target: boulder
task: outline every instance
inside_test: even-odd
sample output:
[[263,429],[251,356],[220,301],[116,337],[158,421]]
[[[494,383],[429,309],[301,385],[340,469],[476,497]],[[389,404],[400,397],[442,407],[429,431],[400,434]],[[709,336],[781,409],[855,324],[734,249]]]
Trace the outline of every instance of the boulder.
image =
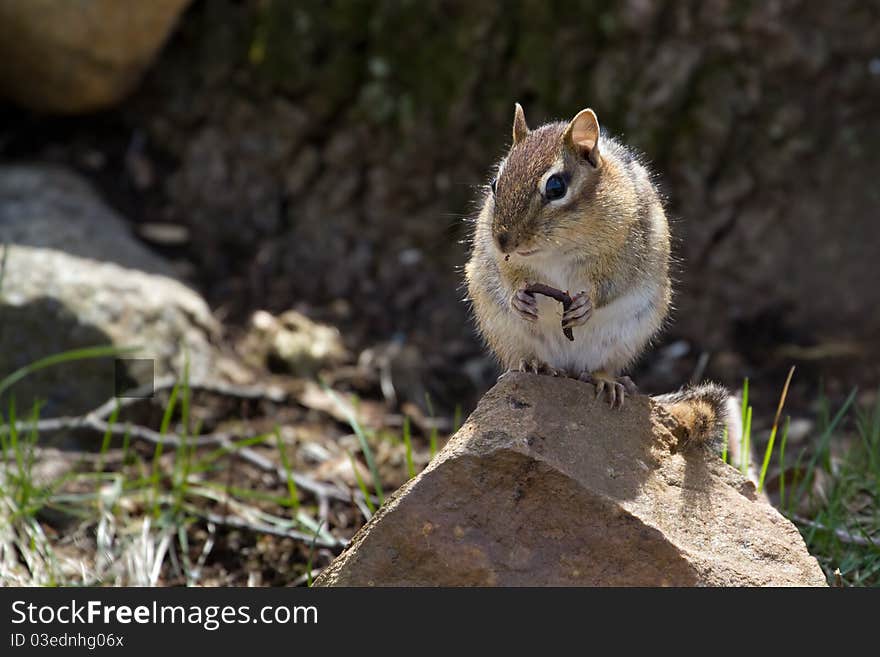
[[151,0],[147,2],[121,2],[115,0],[1,0],[0,5],[0,93],[31,109],[63,113],[76,113],[96,110],[113,105],[134,87],[166,39],[189,0]]
[[0,244],[7,243],[59,251],[82,258],[115,263],[126,268],[171,277],[175,274],[169,263],[132,238],[127,222],[104,203],[87,182],[79,176],[61,167],[16,165],[0,167]]
[[646,396],[630,398],[621,412],[594,398],[592,387],[578,381],[511,373],[486,394],[469,420],[423,472],[399,489],[353,539],[349,547],[317,579],[316,586],[421,585],[472,586],[564,585],[655,586],[826,586],[819,564],[807,551],[798,530],[755,492],[754,486],[704,445],[682,443],[680,429],[667,411]]
[[[0,283],[0,377],[44,357],[72,349],[99,345],[134,346],[141,348],[125,358],[152,359],[155,376],[180,373],[187,354],[193,380],[216,376],[225,361],[214,347],[220,329],[203,297],[171,276],[171,267],[136,242],[129,234],[121,218],[101,202],[87,184],[70,173],[52,169],[10,167],[0,169],[0,261],[6,244],[5,268]],[[43,416],[87,412],[115,394],[118,384],[144,383],[149,377],[137,363],[125,361],[118,376],[113,358],[103,358],[54,366],[25,378],[13,387],[20,414],[36,399],[44,400]],[[0,398],[0,412],[5,413],[8,403]]]

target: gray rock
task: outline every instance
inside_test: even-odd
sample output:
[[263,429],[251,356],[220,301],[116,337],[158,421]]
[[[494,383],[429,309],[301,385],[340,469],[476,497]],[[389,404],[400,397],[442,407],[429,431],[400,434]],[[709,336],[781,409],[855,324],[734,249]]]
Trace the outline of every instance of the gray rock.
[[[6,267],[0,290],[0,377],[37,360],[70,349],[99,345],[136,346],[140,349],[124,358],[153,359],[155,375],[180,374],[187,353],[193,380],[215,375],[221,359],[213,344],[220,330],[204,300],[194,291],[166,274],[171,268],[132,239],[120,218],[101,203],[87,185],[71,174],[52,170],[10,168],[0,170],[0,242],[7,245]],[[43,416],[86,412],[114,395],[118,383],[142,382],[142,373],[127,362],[118,382],[112,357],[54,366],[24,379],[13,388],[20,414],[36,399],[45,400]],[[0,408],[5,413],[9,400],[0,399]]]
[[321,586],[420,585],[521,585],[826,586],[819,564],[808,553],[798,530],[755,492],[754,486],[702,445],[680,445],[672,416],[646,396],[631,397],[621,412],[594,398],[592,387],[576,381],[525,374],[508,375],[485,396],[469,420],[423,472],[399,489],[315,582]]
[[124,220],[104,204],[89,184],[80,177],[62,168],[43,166],[0,166],[0,242],[63,251],[71,255],[106,262],[113,262],[124,267],[172,277],[173,271],[169,264],[133,239]]

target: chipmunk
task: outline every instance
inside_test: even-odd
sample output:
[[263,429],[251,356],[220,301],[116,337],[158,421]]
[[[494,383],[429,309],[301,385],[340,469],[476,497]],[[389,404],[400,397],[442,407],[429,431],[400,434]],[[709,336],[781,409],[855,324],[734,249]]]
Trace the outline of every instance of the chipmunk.
[[[570,376],[594,384],[597,398],[604,394],[612,406],[622,406],[627,393],[635,394],[638,388],[623,372],[640,355],[665,322],[671,301],[669,228],[661,199],[644,163],[631,149],[602,132],[595,112],[585,108],[568,123],[555,121],[530,131],[521,105],[515,104],[511,149],[495,168],[495,176],[485,190],[481,210],[476,220],[471,257],[465,268],[468,292],[479,332],[506,370]],[[712,435],[727,417],[728,395],[718,386],[686,389],[660,400],[676,408],[676,415],[693,427],[694,436]],[[563,311],[558,302],[527,291],[536,282],[572,292],[570,305]],[[572,329],[572,341],[561,329]]]

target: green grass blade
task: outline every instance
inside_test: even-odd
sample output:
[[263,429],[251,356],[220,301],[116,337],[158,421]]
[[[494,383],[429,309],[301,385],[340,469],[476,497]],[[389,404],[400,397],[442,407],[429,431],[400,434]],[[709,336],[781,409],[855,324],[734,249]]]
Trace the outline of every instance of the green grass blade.
[[432,421],[432,427],[429,435],[430,457],[433,459],[437,452],[438,438],[438,430],[436,426],[434,410],[430,395],[426,393],[425,396],[426,405],[428,409],[429,416]]
[[407,471],[408,477],[411,478],[415,476],[415,468],[413,462],[411,434],[410,420],[408,416],[404,416],[403,433],[403,439],[405,446],[405,451]]
[[746,414],[746,418],[743,431],[741,462],[740,469],[742,474],[747,476],[751,458],[751,435],[752,413],[752,407],[748,406]]
[[17,417],[15,401],[14,397],[11,397],[9,407],[9,426],[10,430],[9,439],[9,444],[15,460],[19,482],[23,481],[24,463],[20,448],[18,427],[17,426]]
[[463,412],[461,404],[456,404],[454,411],[453,420],[453,433],[455,433],[462,427],[462,422]]
[[169,400],[163,415],[160,426],[159,433],[163,436],[167,434],[172,420],[178,397],[180,394],[181,385],[178,381],[173,387],[169,396]]
[[181,414],[182,436],[189,436],[190,428],[190,413],[191,391],[189,377],[189,363],[188,352],[185,352],[183,375],[181,383],[182,390],[181,399]]
[[285,474],[289,497],[294,512],[293,514],[295,518],[298,517],[300,508],[300,499],[297,487],[293,477],[287,453],[280,434],[280,430],[276,427],[274,433],[276,438],[279,454]]
[[0,381],[0,395],[22,379],[35,372],[59,364],[80,360],[110,357],[114,357],[138,350],[141,347],[128,347],[96,346],[67,351],[40,359],[11,373]]
[[[164,447],[164,441],[161,440],[156,443],[152,461],[152,472],[151,481],[153,493],[153,515],[158,517],[159,503],[159,486],[161,471],[160,462]],[[161,436],[165,436],[168,432],[181,388],[180,381],[174,385],[169,396],[169,400],[163,415],[159,432]]]
[[[9,411],[9,432],[8,443],[14,459],[16,471],[12,484],[13,496],[18,508],[18,514],[25,517],[30,516],[39,506],[32,508],[31,501],[36,492],[32,478],[32,468],[34,457],[33,448],[36,441],[35,431],[26,436],[22,436],[17,427],[17,412],[14,398],[10,398]],[[35,403],[32,410],[31,420],[36,421],[39,417],[39,404]]]
[[181,426],[180,441],[175,450],[174,469],[172,480],[173,484],[174,504],[174,513],[178,514],[182,510],[188,487],[188,480],[191,464],[191,458],[192,450],[189,443],[190,427],[190,404],[191,400],[190,375],[190,365],[188,349],[184,348],[184,359],[180,398],[181,414]]
[[785,501],[785,450],[790,424],[790,416],[786,416],[786,418],[781,437],[779,452],[779,457],[780,479],[779,485],[780,497],[780,508],[786,508]]
[[123,435],[122,448],[122,464],[125,465],[129,463],[129,454],[131,435],[131,429],[130,424],[126,424],[126,428]]
[[781,415],[795,370],[793,365],[789,371],[778,404],[767,447],[766,447],[757,488],[758,492],[762,491],[767,471],[772,453]]
[[112,428],[115,424],[118,418],[120,411],[120,406],[117,399],[114,409],[108,419],[108,426],[104,433],[102,440],[97,468],[99,472],[103,471],[106,454],[108,450],[112,436]]
[[228,454],[234,453],[243,448],[263,443],[269,440],[273,435],[272,431],[267,433],[260,434],[225,445],[214,450],[198,460],[192,472],[197,473],[206,471],[220,458]]
[[802,475],[801,470],[802,464],[805,460],[809,450],[805,447],[801,447],[798,451],[792,470],[791,479],[789,483],[789,493],[787,496],[787,502],[786,511],[788,515],[792,515],[795,511],[798,494],[795,488],[799,489],[801,482],[809,478]]
[[822,414],[825,425],[824,429],[818,441],[817,447],[808,463],[806,474],[801,481],[797,491],[797,497],[800,498],[806,491],[806,487],[812,479],[814,471],[820,460],[826,461],[826,467],[830,457],[829,443],[832,436],[837,427],[844,417],[855,400],[858,390],[854,389],[846,399],[838,411],[830,421],[827,420],[829,414],[827,410],[827,402]]
[[[873,408],[865,411],[857,409],[857,430],[866,452],[869,470],[878,480],[880,486],[880,389],[877,393],[877,400]],[[880,495],[880,489],[877,494]]]
[[29,497],[30,487],[30,483],[29,479],[26,475],[25,463],[21,449],[19,432],[17,426],[17,416],[14,398],[10,398],[10,404],[9,411],[10,433],[9,440],[12,453],[15,460],[16,470],[16,475],[14,485],[16,492],[15,498],[19,509],[23,510],[27,503]]
[[774,445],[777,432],[777,427],[773,425],[765,451],[759,476],[757,491],[761,492],[763,489],[767,471],[769,466],[770,458],[773,452]]
[[343,412],[350,426],[355,433],[372,476],[376,493],[381,505],[384,501],[384,492],[382,487],[381,480],[372,452],[367,439],[366,433],[355,415],[352,411],[349,405],[344,403],[337,393],[328,386],[322,383],[322,387]]
[[729,441],[728,428],[726,425],[723,430],[722,439],[722,449],[721,458],[723,462],[727,463],[728,459],[728,445]]
[[36,456],[36,448],[39,437],[39,433],[36,427],[40,414],[40,406],[39,402],[35,402],[32,408],[30,420],[31,427],[28,435],[25,440],[27,463],[28,472],[30,473]]
[[362,493],[366,504],[372,515],[375,514],[376,508],[373,502],[365,484],[358,470],[356,461],[350,453],[349,457],[356,481],[357,481],[358,486]]

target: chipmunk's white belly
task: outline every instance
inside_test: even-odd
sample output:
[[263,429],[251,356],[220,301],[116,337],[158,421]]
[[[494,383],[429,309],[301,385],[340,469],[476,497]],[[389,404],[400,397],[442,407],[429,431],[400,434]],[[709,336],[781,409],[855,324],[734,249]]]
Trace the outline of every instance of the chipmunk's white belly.
[[[584,325],[573,328],[574,341],[567,340],[561,328],[563,308],[558,301],[538,295],[539,320],[527,328],[531,348],[537,358],[552,367],[575,373],[588,372],[604,369],[616,374],[636,357],[657,329],[658,317],[654,309],[663,293],[658,286],[643,286],[600,308],[594,309],[590,318]],[[566,281],[563,276],[554,276],[552,270],[547,272],[546,282],[573,295],[583,290],[591,291],[587,281]]]

